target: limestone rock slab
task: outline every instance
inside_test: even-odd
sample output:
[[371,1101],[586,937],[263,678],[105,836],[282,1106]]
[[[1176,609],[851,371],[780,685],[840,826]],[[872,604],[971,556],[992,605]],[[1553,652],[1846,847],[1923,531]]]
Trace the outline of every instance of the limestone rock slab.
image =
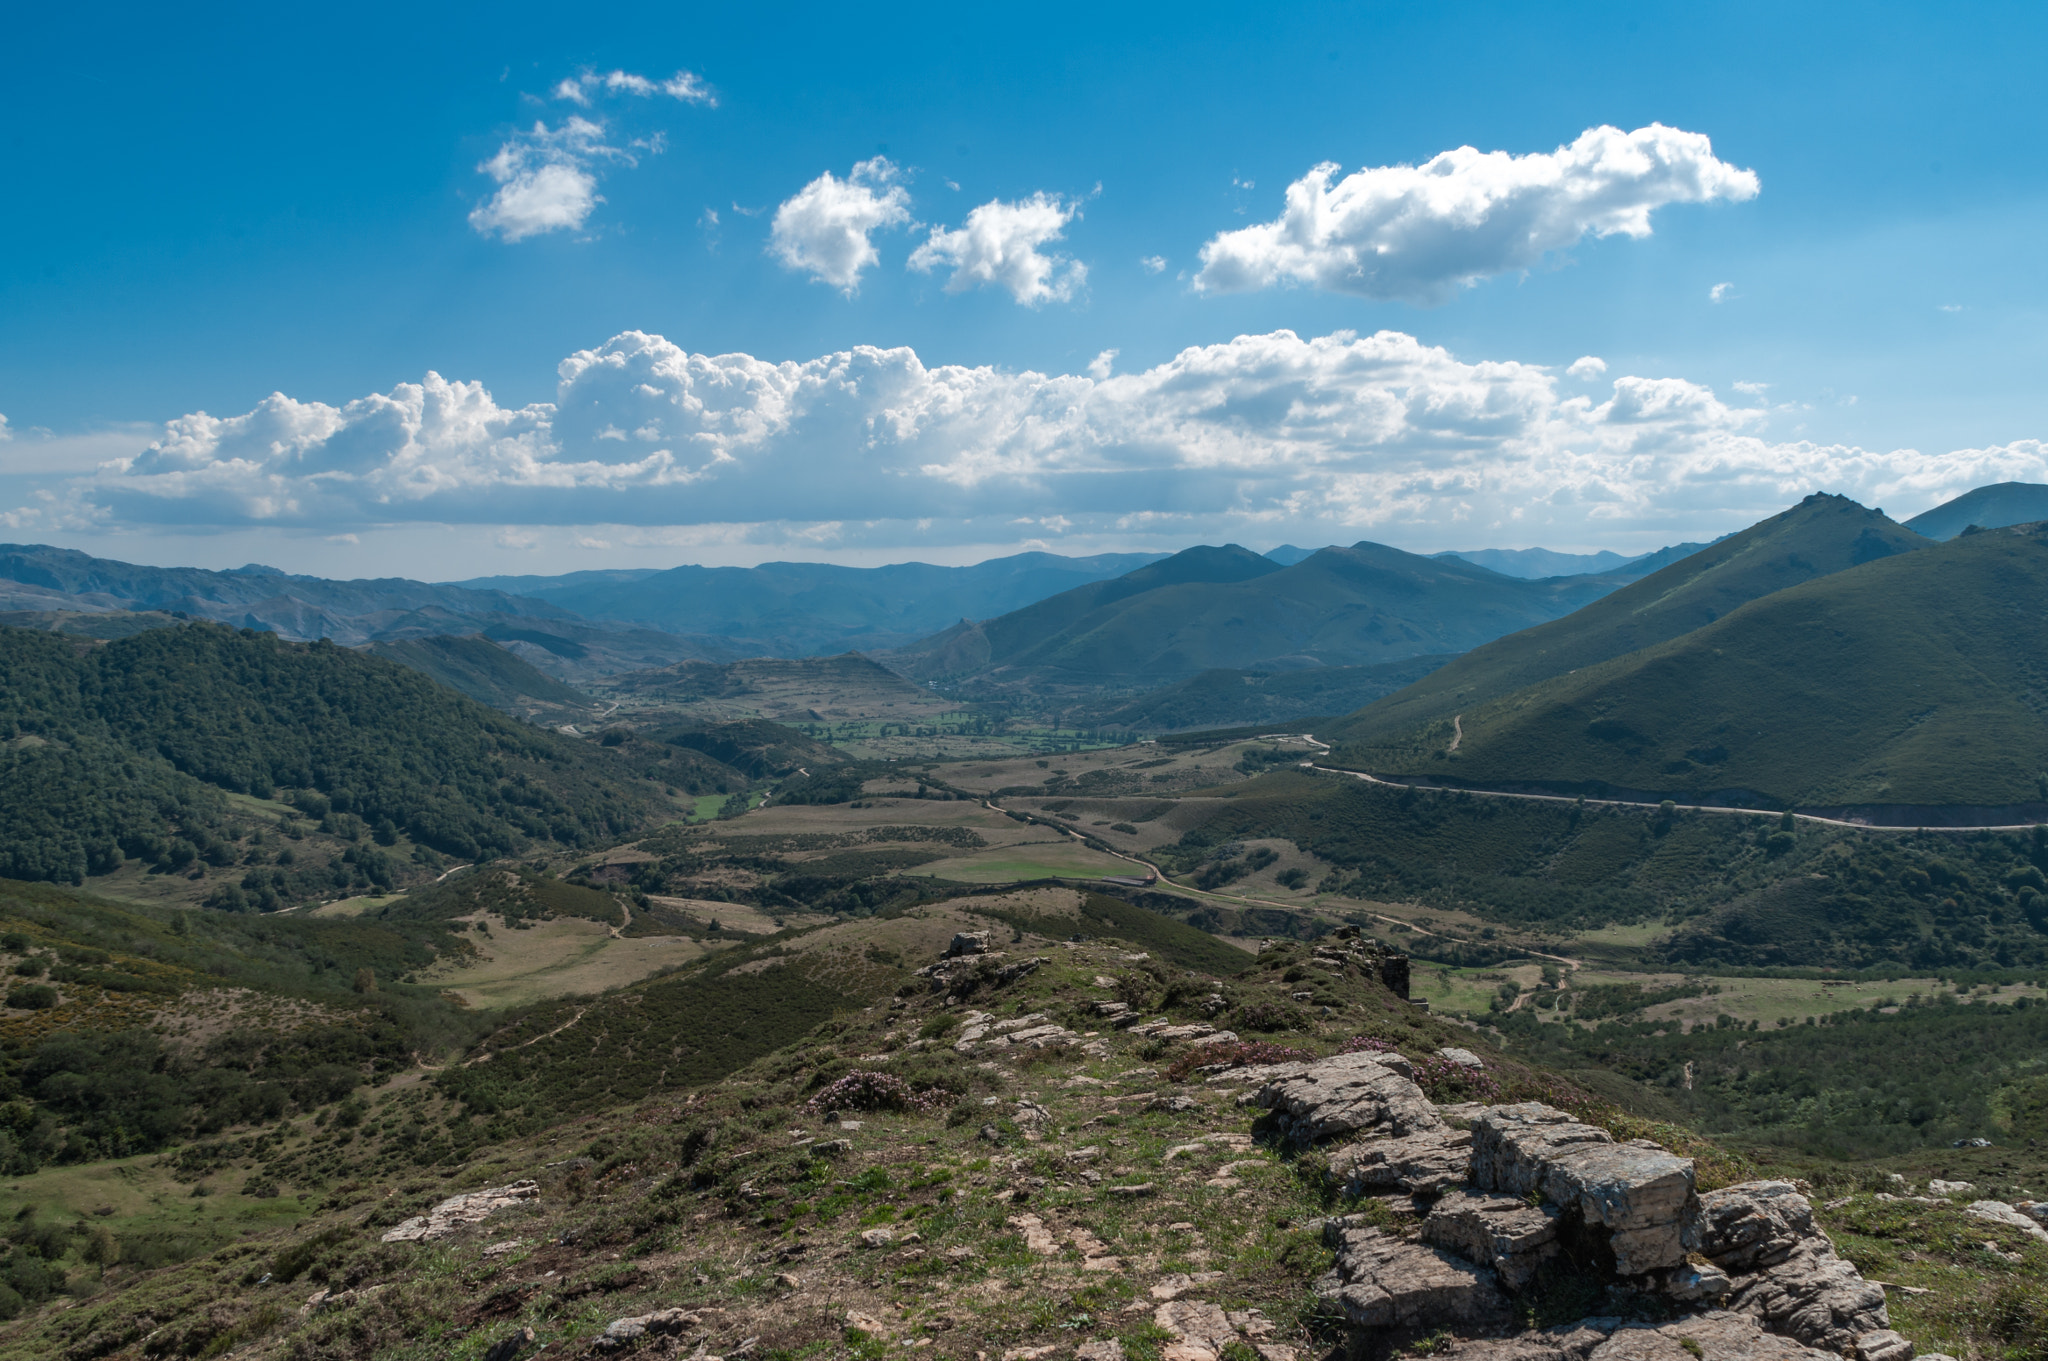
[[1470,1178],[1472,1135],[1467,1131],[1445,1130],[1420,1133],[1399,1139],[1385,1139],[1349,1145],[1330,1155],[1329,1177],[1353,1196],[1387,1189],[1434,1195],[1466,1182]]
[[1473,1176],[1479,1188],[1524,1197],[1532,1192],[1609,1230],[1618,1273],[1634,1277],[1679,1265],[1698,1241],[1699,1206],[1692,1162],[1647,1141],[1614,1142],[1605,1131],[1576,1121],[1564,1113],[1535,1102],[1493,1107],[1473,1120]]
[[1500,1316],[1504,1306],[1493,1273],[1440,1249],[1400,1239],[1373,1228],[1349,1228],[1341,1231],[1335,1267],[1316,1283],[1317,1294],[1356,1327],[1412,1327],[1481,1326]]

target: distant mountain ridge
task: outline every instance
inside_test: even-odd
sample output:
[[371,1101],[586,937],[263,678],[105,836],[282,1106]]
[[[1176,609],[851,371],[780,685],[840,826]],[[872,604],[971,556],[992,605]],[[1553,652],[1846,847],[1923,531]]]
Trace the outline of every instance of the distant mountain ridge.
[[1460,651],[1567,613],[1625,584],[1621,577],[1576,577],[1523,582],[1456,559],[1430,558],[1363,541],[1349,548],[1325,548],[1289,567],[1235,545],[1197,547],[1111,580],[1075,589],[995,619],[970,621],[878,658],[912,679],[971,678],[996,683],[1125,688],[1170,684],[1213,669],[1276,670],[1368,665]]
[[590,619],[649,627],[674,633],[748,640],[757,650],[743,655],[814,656],[900,647],[961,620],[1003,615],[1074,587],[1120,576],[1165,557],[1155,553],[1104,554],[1078,558],[1033,551],[954,568],[914,562],[865,569],[818,563],[770,562],[752,568],[680,566],[662,571],[579,572],[565,577],[491,577],[455,584],[462,589],[512,591]]

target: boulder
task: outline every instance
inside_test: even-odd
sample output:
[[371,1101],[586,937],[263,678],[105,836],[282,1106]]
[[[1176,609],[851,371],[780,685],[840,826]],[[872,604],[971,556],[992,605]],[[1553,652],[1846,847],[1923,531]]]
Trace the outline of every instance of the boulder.
[[946,951],[947,958],[984,954],[990,950],[990,933],[986,931],[977,932],[961,932],[954,935]]
[[2048,1241],[2048,1231],[2037,1220],[2010,1204],[1993,1200],[1979,1200],[1966,1207],[1965,1213],[1977,1218],[2011,1227],[2042,1241]]
[[1447,1129],[1416,1134],[1404,1138],[1351,1144],[1331,1154],[1328,1176],[1352,1196],[1390,1189],[1433,1196],[1465,1182],[1470,1178],[1472,1137],[1469,1131]]
[[1731,1273],[1731,1307],[1764,1320],[1768,1325],[1809,1345],[1839,1352],[1866,1335],[1890,1329],[1882,1287],[1864,1280],[1852,1265],[1840,1258],[1813,1219],[1810,1203],[1789,1182],[1765,1181],[1730,1187],[1701,1197],[1701,1251],[1713,1263]]
[[1483,1069],[1485,1065],[1478,1056],[1468,1049],[1456,1047],[1442,1047],[1437,1052],[1440,1057],[1462,1067],[1476,1070]]
[[1415,1134],[1446,1129],[1442,1119],[1414,1081],[1412,1065],[1394,1054],[1363,1053],[1337,1056],[1309,1064],[1277,1065],[1255,1075],[1263,1084],[1248,1100],[1274,1113],[1290,1135],[1304,1144],[1345,1135],[1377,1135],[1403,1138]]
[[1698,1241],[1699,1202],[1694,1190],[1693,1163],[1647,1141],[1614,1142],[1605,1131],[1577,1122],[1564,1113],[1536,1102],[1490,1108],[1473,1121],[1473,1177],[1479,1188],[1519,1197],[1534,1193],[1608,1230],[1618,1273],[1634,1277],[1680,1265]]
[[1915,1354],[1914,1344],[1897,1332],[1889,1330],[1879,1330],[1865,1335],[1857,1340],[1855,1347],[1857,1361],[1913,1361]]
[[1394,1327],[1484,1326],[1500,1317],[1505,1305],[1491,1270],[1471,1265],[1450,1252],[1401,1239],[1370,1227],[1341,1230],[1335,1267],[1316,1283],[1316,1294],[1355,1327]]
[[1424,1243],[1452,1251],[1472,1262],[1491,1267],[1503,1285],[1517,1292],[1531,1284],[1540,1263],[1558,1252],[1559,1211],[1551,1206],[1532,1206],[1515,1197],[1461,1189],[1439,1198],[1422,1225],[1421,1238]]

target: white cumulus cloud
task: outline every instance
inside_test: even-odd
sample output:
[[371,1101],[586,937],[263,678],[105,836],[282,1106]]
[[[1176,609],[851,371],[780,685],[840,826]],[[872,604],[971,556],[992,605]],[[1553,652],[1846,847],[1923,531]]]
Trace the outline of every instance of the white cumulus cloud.
[[1575,361],[1565,369],[1569,376],[1581,379],[1592,379],[1604,374],[1608,367],[1606,361],[1598,356],[1584,355]]
[[1757,175],[1716,159],[1707,136],[1655,124],[1626,133],[1610,126],[1594,127],[1554,152],[1519,156],[1464,147],[1441,153],[1424,164],[1365,168],[1337,180],[1338,165],[1324,162],[1287,188],[1285,211],[1276,220],[1218,234],[1203,247],[1196,288],[1210,292],[1242,292],[1289,282],[1373,299],[1436,303],[1484,277],[1534,267],[1549,253],[1565,250],[1587,236],[1650,236],[1652,211],[1667,204],[1747,200],[1760,191]]
[[972,209],[959,229],[935,228],[926,242],[911,255],[908,267],[924,273],[948,265],[953,271],[945,286],[948,293],[994,284],[1007,290],[1018,303],[1034,306],[1049,301],[1066,301],[1073,297],[1085,282],[1086,266],[1062,256],[1045,254],[1039,247],[1062,238],[1069,223],[1079,216],[1079,205],[1042,192],[1016,202],[991,201]]
[[1057,375],[926,363],[910,349],[861,346],[797,362],[689,352],[658,336],[631,331],[563,360],[553,402],[501,408],[482,384],[428,376],[336,407],[275,394],[242,415],[177,417],[154,444],[70,480],[48,509],[19,512],[36,524],[357,530],[383,525],[724,527],[729,538],[774,532],[780,541],[928,544],[940,532],[978,543],[1016,542],[1018,519],[1101,542],[1249,539],[1306,532],[1428,546],[1492,525],[1561,542],[1667,541],[1736,529],[1814,491],[1837,491],[1905,514],[1990,481],[2048,481],[2048,445],[2032,440],[1954,452],[1876,451],[1771,438],[1767,408],[1728,405],[1709,387],[1676,377],[1617,376],[1599,396],[1568,394],[1554,369],[1511,361],[1467,360],[1396,331],[1306,338],[1281,330],[1188,349],[1146,370]]
[[911,223],[909,194],[898,182],[901,173],[885,158],[880,156],[856,164],[844,181],[827,171],[779,206],[774,215],[768,251],[790,269],[804,272],[851,295],[857,289],[860,273],[879,262],[879,255],[870,238],[875,231]]
[[[532,128],[514,132],[477,170],[494,180],[498,188],[469,214],[470,225],[481,234],[511,243],[555,231],[581,231],[602,199],[597,190],[601,165],[637,165],[641,154],[659,155],[667,148],[667,134],[658,130],[616,146],[609,138],[607,124],[599,118],[573,114],[553,129],[540,120]],[[662,93],[685,102],[715,106],[716,100],[698,76],[684,70],[663,82],[617,70],[604,74],[590,73],[561,81],[552,92],[555,98],[589,108],[596,93],[617,92],[644,97]]]
[[1732,282],[1721,282],[1712,286],[1709,291],[1709,302],[1717,304],[1722,302],[1731,294],[1733,287]]
[[595,92],[623,93],[641,97],[665,95],[688,103],[717,107],[716,95],[701,77],[684,69],[663,81],[615,69],[606,73],[587,72],[559,82],[552,92],[555,98],[588,107]]

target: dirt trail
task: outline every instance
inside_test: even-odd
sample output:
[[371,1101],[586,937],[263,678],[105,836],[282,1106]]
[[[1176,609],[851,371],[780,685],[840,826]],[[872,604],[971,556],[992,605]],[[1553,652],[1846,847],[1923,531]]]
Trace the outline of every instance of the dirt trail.
[[1462,714],[1454,716],[1453,724],[1454,728],[1454,735],[1446,750],[1447,754],[1456,752],[1462,741]]

